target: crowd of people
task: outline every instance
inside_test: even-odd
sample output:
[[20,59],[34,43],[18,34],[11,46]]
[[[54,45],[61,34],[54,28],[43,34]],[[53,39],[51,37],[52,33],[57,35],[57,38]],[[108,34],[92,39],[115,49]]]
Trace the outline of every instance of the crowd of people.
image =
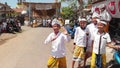
[[21,24],[20,20],[19,20],[15,18],[11,17],[12,18],[2,19],[0,22],[0,33],[10,33],[21,32]]
[[[34,28],[35,27],[41,26],[42,27],[52,27],[52,20],[54,20],[54,18],[44,18],[40,19],[33,19],[33,21],[29,23],[30,22],[25,20],[24,22],[25,24],[26,25],[30,26]],[[62,18],[60,17],[57,18],[60,22],[62,26],[64,23]]]
[[[91,60],[90,68],[107,68],[106,61],[106,48],[107,46],[111,48],[120,49],[120,46],[114,46],[112,43],[112,41],[108,32],[108,25],[111,19],[110,15],[108,13],[105,8],[105,5],[102,5],[100,8],[102,9],[99,11],[94,11],[91,18],[91,23],[89,24],[87,24],[88,20],[87,22],[86,18],[81,17],[78,22],[79,26],[77,27],[75,32],[73,44],[70,45],[74,45],[73,52],[73,59],[71,59],[72,61],[71,68],[75,68],[75,62],[78,62],[78,68],[85,68],[87,60],[87,58],[92,57]],[[52,22],[52,25],[53,31],[47,38],[44,43],[47,44],[51,42],[52,42],[52,51],[51,56],[48,60],[48,68],[67,68],[66,61],[65,53],[66,49],[65,48],[65,41],[69,42],[70,40],[70,35],[67,31],[61,24],[59,20],[60,19],[55,18]],[[61,32],[60,33],[60,28],[63,31]]]

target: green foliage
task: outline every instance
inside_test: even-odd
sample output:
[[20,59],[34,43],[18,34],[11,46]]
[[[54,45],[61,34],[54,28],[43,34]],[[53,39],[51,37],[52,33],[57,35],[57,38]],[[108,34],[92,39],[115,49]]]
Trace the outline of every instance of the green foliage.
[[92,4],[92,1],[88,1],[88,4]]
[[61,0],[61,2],[69,1],[73,1],[71,0]]
[[61,2],[64,2],[66,0],[61,0]]
[[73,8],[67,7],[63,7],[62,10],[62,14],[61,14],[64,19],[72,19],[74,12],[72,9]]

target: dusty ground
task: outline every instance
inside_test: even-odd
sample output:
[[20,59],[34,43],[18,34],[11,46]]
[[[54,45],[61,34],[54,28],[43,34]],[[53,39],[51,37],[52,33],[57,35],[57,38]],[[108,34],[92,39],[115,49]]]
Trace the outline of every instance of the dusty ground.
[[[0,35],[0,45],[4,44],[7,40],[14,38],[19,34],[21,33],[11,34],[13,33],[3,33],[1,34]],[[29,30],[31,27],[23,26],[22,27],[22,32]]]

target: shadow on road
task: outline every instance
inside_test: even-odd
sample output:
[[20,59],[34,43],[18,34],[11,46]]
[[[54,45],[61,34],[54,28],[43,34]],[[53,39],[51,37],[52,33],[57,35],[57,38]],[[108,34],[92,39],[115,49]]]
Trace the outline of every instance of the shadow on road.
[[90,65],[86,65],[85,68],[90,68]]
[[107,63],[107,68],[120,68],[120,65],[118,64],[117,63],[115,60],[111,60],[111,61]]
[[[111,61],[107,63],[107,68],[120,68],[120,65],[116,63],[116,61],[115,60],[111,60]],[[90,68],[90,65],[86,65],[85,68]]]

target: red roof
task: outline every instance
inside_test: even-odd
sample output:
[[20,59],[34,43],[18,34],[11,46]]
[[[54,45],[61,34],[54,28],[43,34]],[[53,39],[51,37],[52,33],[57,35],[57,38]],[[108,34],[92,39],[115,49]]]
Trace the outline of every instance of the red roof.
[[14,11],[20,13],[24,10],[20,8],[13,8]]

